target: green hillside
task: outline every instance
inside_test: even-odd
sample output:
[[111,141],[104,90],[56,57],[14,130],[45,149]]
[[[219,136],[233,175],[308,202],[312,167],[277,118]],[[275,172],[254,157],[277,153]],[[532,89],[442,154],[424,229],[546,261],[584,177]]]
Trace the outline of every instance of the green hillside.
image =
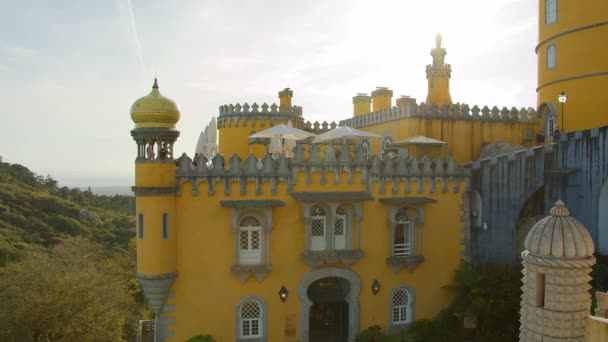
[[56,181],[49,177],[38,176],[22,165],[0,162],[0,268],[11,260],[18,259],[26,249],[37,249],[53,246],[64,238],[72,236],[83,236],[109,247],[121,247],[126,249],[129,241],[134,235],[134,196],[100,196],[76,188],[58,187]]

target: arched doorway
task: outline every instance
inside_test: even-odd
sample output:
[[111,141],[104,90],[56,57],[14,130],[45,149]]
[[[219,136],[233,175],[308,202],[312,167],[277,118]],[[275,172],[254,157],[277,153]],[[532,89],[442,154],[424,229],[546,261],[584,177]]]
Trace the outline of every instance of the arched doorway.
[[598,203],[598,251],[604,255],[608,255],[608,178],[606,178],[601,188]]
[[545,135],[547,140],[552,140],[555,127],[555,125],[560,126],[560,131],[562,126],[558,122],[559,112],[558,114],[557,106],[552,102],[543,102],[539,107],[537,112],[539,115],[539,120],[541,120],[541,129]]
[[312,283],[308,289],[307,294],[312,303],[309,314],[309,333],[311,341],[328,342],[345,342],[348,337],[348,304],[345,297],[350,293],[350,282],[344,278],[332,277],[326,277],[318,280]]
[[301,281],[298,288],[298,293],[301,301],[300,314],[300,342],[338,342],[355,341],[359,332],[359,295],[361,288],[361,281],[357,274],[351,270],[339,268],[324,268],[307,273]]

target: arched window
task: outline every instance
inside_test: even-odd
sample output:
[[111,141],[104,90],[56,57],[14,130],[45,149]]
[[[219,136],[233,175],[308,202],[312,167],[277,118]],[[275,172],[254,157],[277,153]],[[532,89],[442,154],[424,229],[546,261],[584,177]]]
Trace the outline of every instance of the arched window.
[[324,208],[317,206],[311,207],[311,250],[315,251],[324,250],[326,249],[326,236],[327,232],[326,229],[327,221],[326,212]]
[[262,340],[265,335],[265,319],[264,305],[258,300],[253,298],[249,298],[242,301],[237,307],[239,339],[239,341],[246,341],[249,339],[258,339]]
[[334,227],[334,249],[346,249],[346,242],[347,220],[347,211],[342,207],[338,207],[336,210],[336,215]]
[[401,286],[393,289],[390,299],[390,326],[397,326],[409,323],[413,321],[413,294],[406,286]]
[[393,244],[393,256],[408,256],[412,254],[412,246],[413,242],[412,231],[412,223],[410,218],[407,213],[407,208],[402,208],[396,213],[395,218],[395,224]]
[[262,227],[259,219],[253,216],[244,216],[239,223],[239,264],[243,265],[260,264],[262,263],[262,246],[263,242],[262,233]]
[[380,147],[380,159],[382,160],[389,151],[388,150],[390,145],[393,141],[392,137],[390,133],[385,133],[382,139]]

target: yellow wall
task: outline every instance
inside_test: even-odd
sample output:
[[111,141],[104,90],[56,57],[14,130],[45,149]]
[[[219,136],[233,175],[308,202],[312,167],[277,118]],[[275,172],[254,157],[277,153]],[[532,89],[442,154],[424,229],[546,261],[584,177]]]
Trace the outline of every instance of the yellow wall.
[[[172,289],[177,294],[167,302],[175,305],[175,312],[169,314],[176,322],[167,329],[176,331],[171,341],[182,341],[201,333],[210,334],[220,341],[234,341],[236,337],[235,307],[240,299],[248,295],[256,295],[265,301],[269,317],[267,323],[268,341],[298,340],[300,332],[299,321],[300,300],[297,293],[299,282],[311,269],[299,258],[305,248],[305,230],[300,203],[287,194],[286,184],[280,183],[277,195],[270,195],[270,184],[263,184],[263,195],[255,195],[253,184],[249,184],[247,194],[241,196],[238,183],[231,186],[233,196],[224,196],[224,184],[215,184],[215,196],[207,196],[207,183],[199,185],[199,196],[192,196],[190,183],[181,186],[182,194],[176,198],[177,222],[182,233],[178,235],[177,257],[179,274]],[[425,183],[423,193],[412,195],[437,199],[438,203],[426,205],[423,238],[423,254],[427,260],[411,273],[404,269],[395,275],[385,261],[390,254],[389,243],[390,229],[387,222],[387,205],[379,203],[376,198],[396,196],[390,194],[378,195],[379,184],[373,184],[372,194],[377,200],[364,202],[361,235],[361,247],[365,254],[351,269],[358,274],[362,282],[360,298],[360,330],[376,324],[387,328],[390,289],[402,284],[410,285],[416,292],[415,319],[431,318],[449,303],[449,297],[441,287],[449,284],[458,265],[462,248],[459,242],[462,238],[460,216],[461,194],[452,191],[429,193],[429,184]],[[272,272],[259,284],[252,276],[244,284],[229,270],[234,262],[234,237],[231,226],[231,209],[220,207],[221,199],[271,199],[283,200],[285,206],[272,209],[273,228],[270,236]],[[300,173],[294,191],[359,191],[365,188],[357,179],[351,186],[346,183],[346,174],[342,174],[340,185],[333,184],[333,177],[328,177],[328,184],[320,185],[318,177],[313,177],[313,184],[305,186],[305,175]],[[285,338],[285,317],[294,314],[297,326],[296,337]],[[278,292],[283,284],[289,291],[289,299],[284,303],[279,300]],[[370,289],[373,279],[378,279],[382,287],[380,293],[374,297]],[[465,189],[464,182],[459,187]]]
[[[569,96],[565,105],[564,126],[566,131],[583,130],[608,125],[608,117],[606,113],[604,99],[608,85],[608,24],[571,32],[567,31],[587,25],[608,21],[608,2],[604,0],[570,1],[557,1],[557,21],[549,25],[545,25],[545,1],[541,0],[539,10],[539,44],[537,48],[538,64],[538,106],[546,102],[554,102],[561,116],[561,106],[557,100],[557,96],[562,90]],[[556,67],[552,69],[547,69],[546,58],[547,47],[555,43],[556,51]],[[589,75],[583,78],[564,80],[559,79],[576,77],[582,75]],[[558,37],[550,38],[559,33],[566,33]],[[557,123],[561,127],[561,117],[558,117]],[[600,75],[589,76],[594,73],[604,73]]]
[[[434,139],[447,142],[453,158],[459,163],[478,159],[483,145],[499,140],[511,142],[517,144],[523,144],[524,132],[525,128],[535,129],[535,123],[508,122],[477,120],[462,120],[428,119],[415,117],[363,127],[364,130],[382,135],[389,131],[394,142],[414,136],[421,135]],[[371,151],[374,155],[379,153],[381,139],[371,139]]]
[[[266,153],[266,148],[260,144],[249,144],[249,137],[252,131],[260,132],[280,123],[287,124],[289,118],[281,121],[275,120],[264,119],[247,119],[247,127],[243,127],[244,123],[242,119],[239,119],[238,126],[233,123],[231,127],[222,127],[218,129],[218,140],[219,150],[226,160],[236,154],[240,156],[248,156],[249,154],[253,154],[258,158],[262,158]],[[293,127],[300,128],[295,120],[292,120]],[[252,127],[252,121],[255,120],[255,127]]]
[[585,318],[585,342],[601,342],[608,341],[608,319],[594,316],[589,316]]
[[372,106],[372,111],[375,112],[391,108],[392,104],[392,96],[386,95],[375,95],[374,97],[373,95]]

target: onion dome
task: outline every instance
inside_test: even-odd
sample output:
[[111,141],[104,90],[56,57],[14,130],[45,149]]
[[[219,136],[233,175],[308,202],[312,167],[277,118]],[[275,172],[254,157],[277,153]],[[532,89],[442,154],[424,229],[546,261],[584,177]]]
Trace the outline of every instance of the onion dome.
[[131,117],[137,128],[146,128],[150,127],[163,128],[174,128],[180,117],[180,113],[177,104],[172,100],[160,94],[158,87],[157,79],[155,78],[152,90],[149,94],[136,100],[131,107]]
[[557,201],[554,206],[550,211],[550,215],[540,220],[532,227],[525,240],[525,249],[532,254],[539,256],[553,258],[570,258],[575,259],[588,257],[593,255],[594,251],[594,243],[587,229],[577,220],[571,217],[568,209],[562,201]]

